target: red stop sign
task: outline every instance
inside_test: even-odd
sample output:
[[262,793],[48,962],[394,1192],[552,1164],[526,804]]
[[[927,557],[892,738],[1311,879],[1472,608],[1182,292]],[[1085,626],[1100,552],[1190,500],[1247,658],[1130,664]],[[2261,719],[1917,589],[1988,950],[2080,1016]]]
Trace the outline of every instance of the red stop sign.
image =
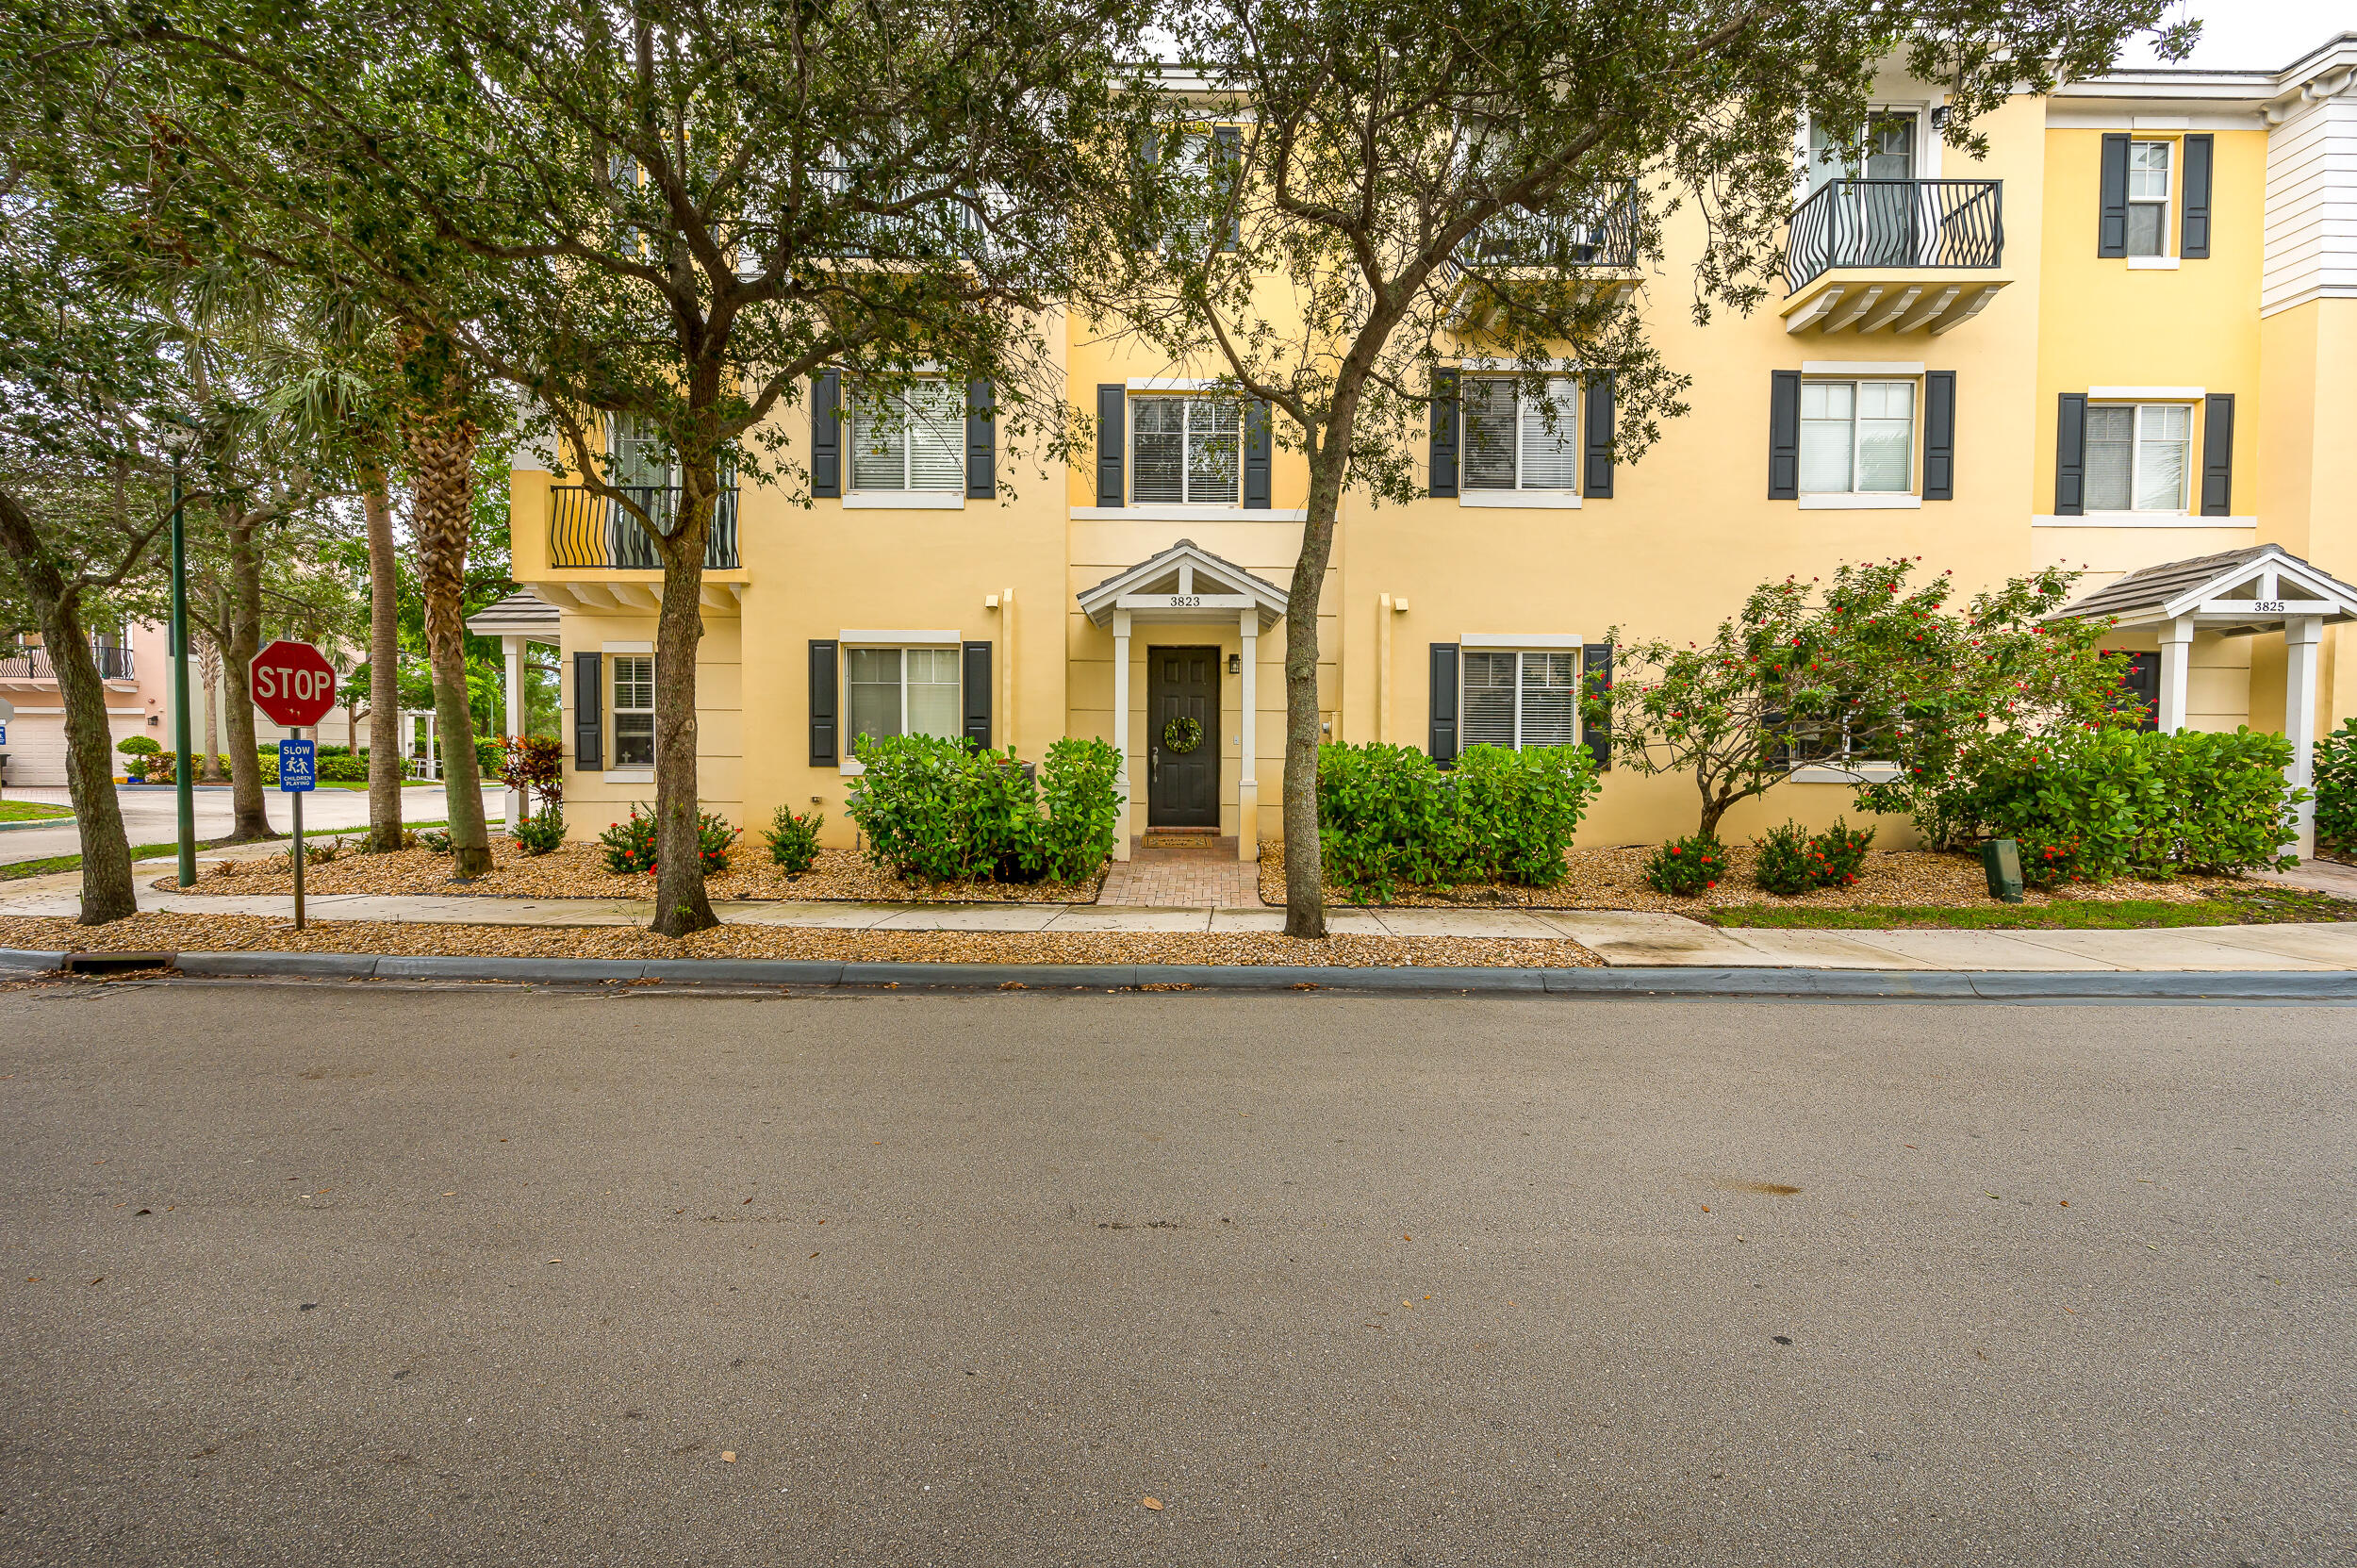
[[316,726],[335,706],[336,676],[333,668],[315,647],[308,644],[282,639],[273,642],[258,652],[250,668],[250,685],[254,703],[276,724],[290,729]]

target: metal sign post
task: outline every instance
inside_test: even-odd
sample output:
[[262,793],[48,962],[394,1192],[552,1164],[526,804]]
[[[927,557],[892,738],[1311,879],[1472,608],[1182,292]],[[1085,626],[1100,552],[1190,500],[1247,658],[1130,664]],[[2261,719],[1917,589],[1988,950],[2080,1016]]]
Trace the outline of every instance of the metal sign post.
[[316,740],[299,736],[281,741],[278,751],[280,790],[291,795],[293,844],[292,858],[294,887],[294,928],[299,932],[305,929],[305,853],[303,820],[303,804],[305,794],[316,788]]

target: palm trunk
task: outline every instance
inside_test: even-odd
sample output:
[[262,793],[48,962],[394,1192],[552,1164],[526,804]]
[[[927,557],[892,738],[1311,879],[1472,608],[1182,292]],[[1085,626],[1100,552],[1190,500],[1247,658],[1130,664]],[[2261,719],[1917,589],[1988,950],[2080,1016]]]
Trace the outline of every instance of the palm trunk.
[[419,548],[425,626],[455,875],[462,880],[475,878],[492,870],[466,676],[463,605],[464,570],[470,520],[476,425],[462,419],[437,427],[412,426],[407,437],[414,475],[413,521]]
[[683,488],[679,527],[660,544],[664,574],[663,598],[658,619],[655,662],[655,739],[657,890],[652,932],[677,939],[720,924],[710,904],[701,855],[697,701],[698,649],[703,630],[700,605],[705,548],[713,509],[715,469],[707,465],[699,484],[693,475]]
[[113,752],[105,689],[80,619],[78,595],[41,546],[31,519],[11,496],[0,490],[0,545],[15,564],[17,577],[25,586],[42,630],[64,712],[69,792],[79,829],[82,867],[81,924],[99,925],[137,913],[130,850],[113,781]]
[[260,775],[255,715],[251,693],[250,665],[259,652],[261,610],[259,553],[251,527],[240,519],[229,522],[229,642],[223,652],[223,683],[224,689],[233,801],[233,824],[227,842],[245,842],[276,838],[267,817],[265,790]]
[[[202,737],[199,748],[201,759],[197,776],[202,782],[217,784],[221,782],[219,737],[221,681],[221,661],[217,649],[205,663],[204,700]],[[191,758],[192,766],[198,763],[198,758]]]
[[367,532],[371,584],[370,690],[370,849],[377,853],[399,850],[403,841],[401,788],[403,767],[399,731],[399,574],[385,472],[371,462],[363,466],[360,485]]

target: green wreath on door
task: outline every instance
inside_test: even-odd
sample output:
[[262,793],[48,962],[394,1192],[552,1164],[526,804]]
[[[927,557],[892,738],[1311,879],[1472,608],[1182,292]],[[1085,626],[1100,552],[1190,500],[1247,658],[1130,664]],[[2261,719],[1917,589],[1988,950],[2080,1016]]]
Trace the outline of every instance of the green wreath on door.
[[1199,722],[1191,717],[1179,716],[1167,721],[1161,732],[1161,738],[1164,748],[1174,754],[1182,755],[1192,752],[1202,743],[1204,733]]

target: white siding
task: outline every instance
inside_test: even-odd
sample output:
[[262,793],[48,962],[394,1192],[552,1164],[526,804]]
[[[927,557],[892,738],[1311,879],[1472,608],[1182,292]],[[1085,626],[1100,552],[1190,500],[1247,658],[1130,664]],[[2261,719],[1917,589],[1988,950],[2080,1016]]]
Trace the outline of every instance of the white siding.
[[2266,249],[2261,302],[2263,316],[2321,297],[2357,297],[2357,91],[2344,91],[2339,96],[2299,105],[2268,135]]

